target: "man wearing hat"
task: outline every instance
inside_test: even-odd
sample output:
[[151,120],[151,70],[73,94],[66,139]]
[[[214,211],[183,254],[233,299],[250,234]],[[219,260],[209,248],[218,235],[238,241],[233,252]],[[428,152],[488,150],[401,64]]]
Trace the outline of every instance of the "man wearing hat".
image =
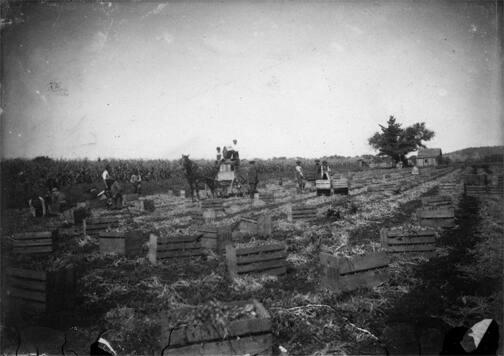
[[250,160],[249,162],[250,164],[248,170],[248,178],[249,188],[250,198],[253,199],[254,195],[257,191],[258,179],[258,174],[257,169],[255,164],[255,160]]
[[320,160],[318,159],[316,159],[315,162],[315,179],[320,179],[322,176]]
[[50,204],[51,213],[55,214],[60,213],[66,208],[66,199],[65,194],[58,189],[58,187],[53,187],[51,193],[51,206]]
[[298,188],[301,193],[303,191],[305,186],[304,179],[305,179],[301,165],[301,161],[297,160],[299,161],[296,161],[296,165],[295,169],[296,175],[296,180],[298,184]]
[[321,178],[326,180],[330,180],[330,175],[331,171],[328,165],[327,161],[324,160],[322,163],[321,172]]

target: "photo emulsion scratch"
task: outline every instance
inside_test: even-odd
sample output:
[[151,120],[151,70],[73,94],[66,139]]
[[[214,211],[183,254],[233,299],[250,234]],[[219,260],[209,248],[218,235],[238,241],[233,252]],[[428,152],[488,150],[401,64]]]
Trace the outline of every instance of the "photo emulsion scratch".
[[499,0],[224,1],[62,0],[0,0],[0,153],[0,262],[1,355],[419,355],[503,354],[504,133],[502,64],[503,2]]

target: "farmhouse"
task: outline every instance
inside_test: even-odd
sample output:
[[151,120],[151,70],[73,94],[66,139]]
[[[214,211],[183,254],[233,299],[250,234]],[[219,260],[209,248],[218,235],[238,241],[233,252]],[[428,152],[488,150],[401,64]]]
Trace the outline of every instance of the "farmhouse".
[[436,166],[439,164],[442,157],[442,153],[440,148],[427,148],[423,149],[419,149],[416,161],[417,166],[421,167],[432,166]]

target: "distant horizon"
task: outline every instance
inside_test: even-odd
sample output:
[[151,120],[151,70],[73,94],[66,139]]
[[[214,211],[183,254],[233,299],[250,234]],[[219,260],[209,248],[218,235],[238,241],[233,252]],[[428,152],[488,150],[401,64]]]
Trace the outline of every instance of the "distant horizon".
[[[349,159],[367,156],[372,156],[376,157],[380,155],[377,153],[375,154],[364,154],[352,156],[343,156],[335,154],[311,157],[291,156],[277,156],[265,158],[260,157],[244,158],[240,158],[243,160],[248,161],[253,159],[258,160],[288,159],[298,159],[313,160],[323,158],[335,157]],[[32,160],[39,157],[47,157],[53,160],[74,161],[98,161],[98,157],[93,159],[84,157],[76,158],[54,157],[44,155],[39,156],[29,157],[2,157],[0,161],[14,160],[18,159],[23,160]],[[170,159],[166,158],[131,158],[109,157],[99,157],[100,161],[115,160],[135,160],[152,161],[156,160],[175,161],[179,160],[181,158],[174,158]],[[476,146],[466,147],[445,153],[441,147],[442,155],[448,155],[468,149],[500,148],[504,150],[504,145],[495,145],[491,146]],[[212,161],[212,158],[207,158],[191,157],[190,155],[190,159],[195,160],[207,160]],[[407,157],[415,155],[419,150],[407,153]],[[425,148],[441,148],[439,147],[427,147]]]

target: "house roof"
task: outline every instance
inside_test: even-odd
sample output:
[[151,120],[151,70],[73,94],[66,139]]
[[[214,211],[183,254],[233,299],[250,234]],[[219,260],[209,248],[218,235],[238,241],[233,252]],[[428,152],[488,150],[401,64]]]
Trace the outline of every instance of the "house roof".
[[441,149],[439,148],[426,148],[424,149],[420,149],[418,152],[417,158],[425,158],[436,157],[441,156]]

